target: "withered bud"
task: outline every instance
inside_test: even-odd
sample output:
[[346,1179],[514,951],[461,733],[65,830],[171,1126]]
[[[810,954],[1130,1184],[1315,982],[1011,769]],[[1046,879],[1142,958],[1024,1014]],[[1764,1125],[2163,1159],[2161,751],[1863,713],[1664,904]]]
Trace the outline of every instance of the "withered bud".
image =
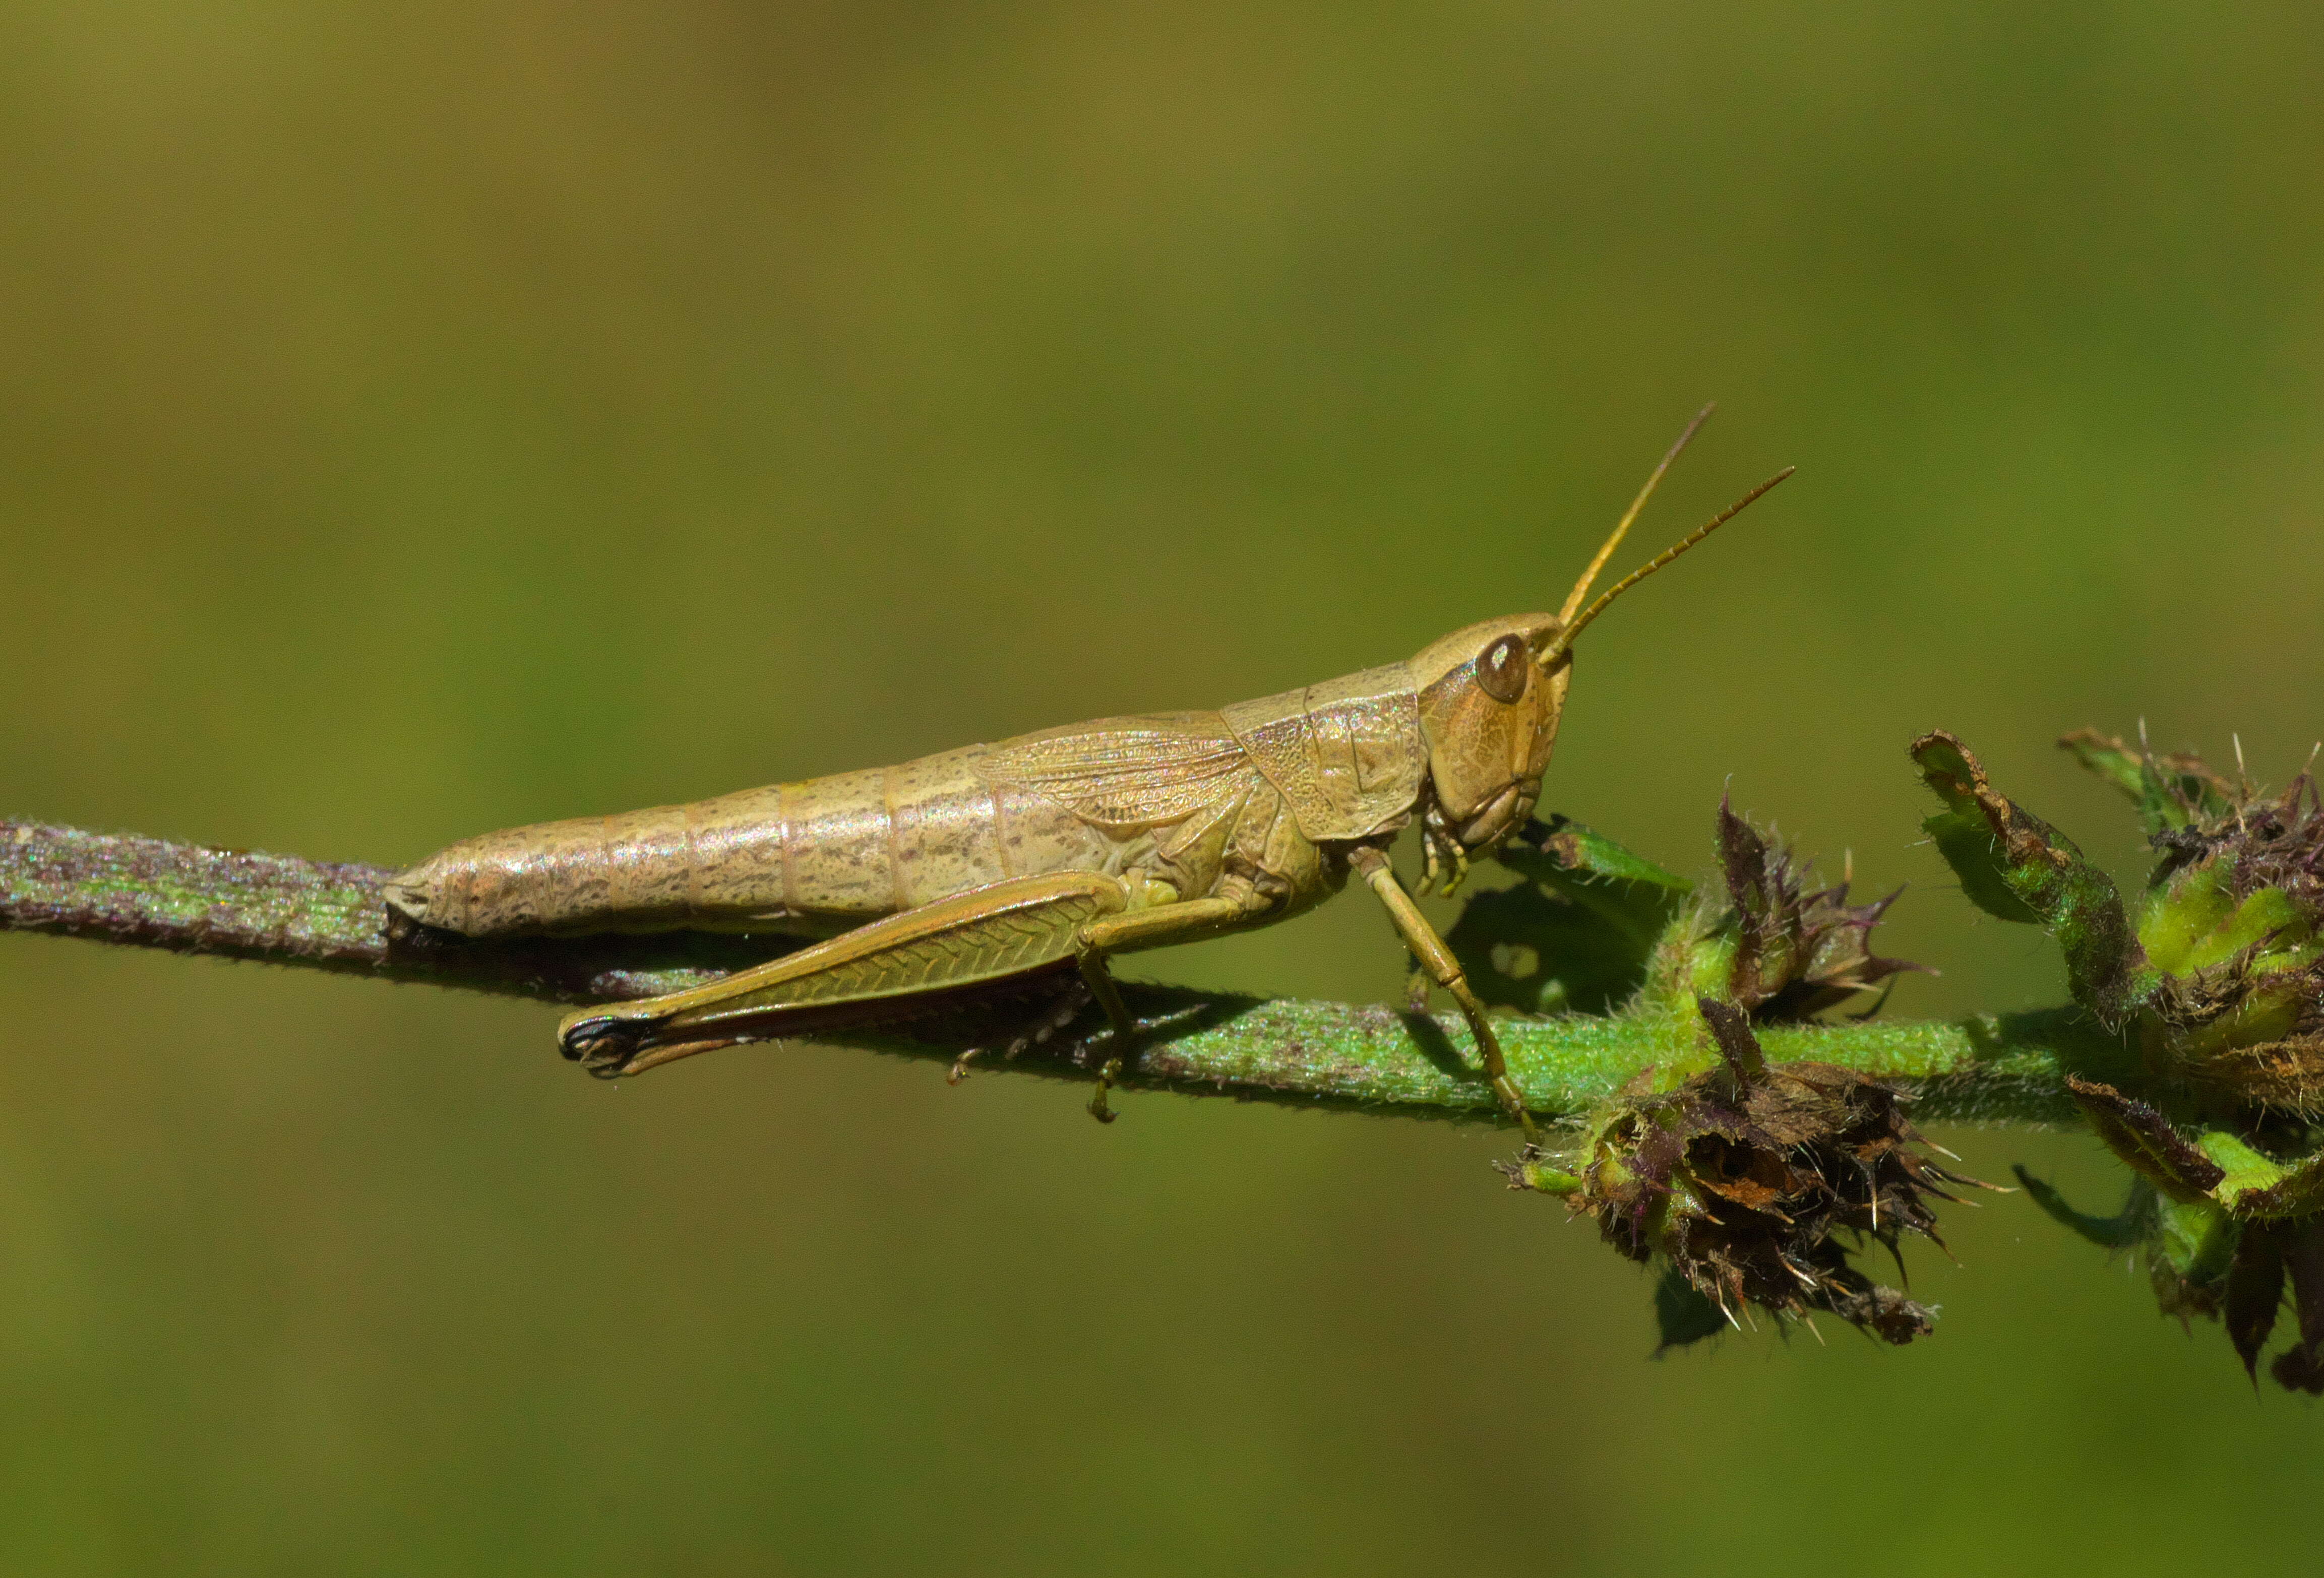
[[[2157,756],[2142,750],[2140,757],[2146,799],[2159,803],[2150,821],[2149,844],[2163,857],[2152,880],[2158,885],[2185,867],[2217,863],[2233,867],[2228,889],[2238,899],[2270,886],[2284,892],[2310,923],[2324,916],[2324,803],[2311,774],[2302,771],[2280,794],[2269,794],[2239,776],[2232,782],[2191,754]],[[2102,745],[2127,757],[2127,748],[2118,740],[2098,740],[2089,730],[2062,741],[2073,749]]]
[[2192,754],[2159,755],[2086,729],[2061,738],[2060,744],[2139,803],[2151,846],[2163,857],[2149,883],[2157,888],[2190,867],[2215,867],[2223,879],[2219,888],[2238,902],[2264,889],[2277,889],[2291,901],[2290,908],[2311,926],[2324,920],[2324,800],[2311,774],[2302,770],[2281,793],[2270,794],[2239,775],[2231,781]]
[[[1932,1330],[1932,1313],[1897,1290],[1877,1285],[1852,1265],[1839,1234],[1877,1240],[1895,1257],[1899,1238],[1909,1231],[1938,1241],[1930,1197],[1955,1199],[1941,1185],[1975,1182],[1943,1170],[1914,1148],[1924,1142],[1903,1116],[1901,1092],[1854,1071],[1815,1061],[1769,1064],[1740,1007],[1705,997],[1697,1005],[1719,1044],[1723,1064],[1665,1093],[1653,1093],[1644,1073],[1594,1126],[1575,1177],[1560,1180],[1572,1209],[1594,1218],[1605,1241],[1636,1261],[1665,1255],[1681,1277],[1734,1322],[1751,1305],[1789,1319],[1828,1311],[1891,1343],[1904,1344]],[[1515,1188],[1528,1184],[1522,1163],[1509,1169]]]
[[2223,1096],[2252,1115],[2324,1116],[2324,798],[2304,770],[2278,794],[2263,792],[2238,769],[2232,780],[2191,755],[2158,756],[2149,748],[2084,729],[2059,743],[2135,802],[2158,859],[2141,906],[2136,949],[2124,949],[2126,1005],[2135,1009],[2149,1068],[2166,1090],[2185,1084],[2213,1102]]
[[2324,1396],[2324,1223],[2313,1219],[2273,1229],[2286,1238],[2281,1252],[2297,1317],[2298,1335],[2295,1344],[2278,1355],[2270,1367],[2273,1377],[2286,1390],[2303,1390],[2313,1396]]
[[1762,836],[1722,798],[1718,819],[1720,859],[1736,930],[1736,949],[1728,995],[1762,1023],[1803,1020],[1836,1006],[1892,976],[1925,967],[1874,955],[1868,947],[1870,933],[1902,890],[1869,904],[1848,905],[1849,883],[1812,890],[1812,862],[1796,860],[1790,848]]
[[2324,1222],[2314,1218],[2294,1222],[2247,1222],[2242,1225],[2223,1292],[2221,1319],[2249,1378],[2256,1386],[2257,1361],[2277,1323],[2288,1285],[2299,1330],[2292,1345],[2277,1355],[2269,1367],[2273,1377],[2283,1389],[2324,1396]]
[[2160,1110],[2109,1085],[2069,1075],[2066,1087],[2105,1145],[2140,1176],[2122,1216],[2107,1223],[2082,1217],[2044,1185],[2034,1193],[2042,1208],[2092,1241],[2145,1252],[2161,1310],[2187,1323],[2195,1317],[2220,1319],[2248,1376],[2255,1381],[2259,1358],[2274,1330],[2288,1289],[2297,1319],[2298,1335],[2271,1364],[2271,1374],[2285,1388],[2324,1396],[2324,1223],[2307,1188],[2313,1170],[2295,1170],[2269,1187],[2231,1187],[2230,1172],[2201,1144],[2181,1133]]
[[2324,800],[2305,771],[2279,794],[2264,794],[2238,775],[2232,782],[2192,756],[2163,757],[2084,731],[2064,743],[2139,798],[2153,845],[2160,854],[2139,924],[2153,979],[2144,1002],[2146,1050],[2156,1072],[2274,1112],[2324,1114],[2324,949],[2316,937],[2324,918]]
[[2069,1073],[2064,1081],[2068,1091],[2101,1142],[2119,1159],[2174,1201],[2191,1202],[2207,1199],[2227,1176],[2225,1169],[2197,1144],[2182,1135],[2163,1113],[2151,1104],[2128,1096],[2112,1085]]

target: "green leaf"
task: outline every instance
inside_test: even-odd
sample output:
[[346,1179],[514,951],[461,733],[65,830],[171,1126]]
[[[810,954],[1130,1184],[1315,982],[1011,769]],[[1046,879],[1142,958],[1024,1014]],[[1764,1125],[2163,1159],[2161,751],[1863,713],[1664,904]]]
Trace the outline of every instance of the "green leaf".
[[2310,931],[2306,916],[2292,895],[2281,888],[2263,887],[2240,897],[2235,890],[2235,867],[2227,862],[2218,862],[2184,873],[2165,886],[2152,891],[2138,924],[2139,940],[2151,966],[2174,976],[2221,965],[2273,943],[2285,944],[2268,950],[2298,963],[2305,956],[2298,950]]
[[1476,893],[1445,938],[1479,995],[1488,1003],[1531,1012],[1609,1013],[1628,1000],[1642,984],[1658,940],[1682,913],[1692,885],[1568,818],[1555,817],[1521,828],[1496,852],[1499,861],[1531,879],[1514,887]]
[[[1556,813],[1545,820],[1535,819],[1516,832],[1497,850],[1497,858],[1508,867],[1579,897],[1593,895],[1609,905],[1609,913],[1630,913],[1634,905],[1645,904],[1643,914],[1669,913],[1691,893],[1693,885],[1567,816]],[[1618,895],[1608,900],[1601,890],[1611,883]]]
[[2288,1165],[2263,1157],[2235,1135],[2214,1130],[2198,1140],[2204,1151],[2226,1170],[2227,1176],[2213,1192],[2237,1218],[2272,1220],[2306,1216],[2324,1208],[2324,1152],[2311,1154]]
[[2282,1170],[2282,1176],[2273,1182],[2240,1197],[2235,1204],[2239,1215],[2269,1219],[2301,1217],[2324,1211],[2324,1153],[2312,1154]]
[[2123,792],[2137,805],[2144,828],[2149,836],[2232,813],[2234,804],[2226,784],[2197,757],[2172,754],[2158,757],[2143,746],[2135,751],[2118,738],[2103,735],[2088,727],[2061,738],[2058,743],[2085,766]]
[[2286,1173],[2282,1166],[2256,1151],[2238,1135],[2214,1128],[2199,1133],[2195,1142],[2203,1154],[2219,1168],[2222,1176],[2206,1192],[2231,1208],[2245,1196],[2269,1189],[2282,1180]]
[[2028,1173],[2021,1165],[2012,1169],[2031,1200],[2047,1215],[2089,1243],[2113,1250],[2134,1248],[2147,1242],[2153,1233],[2153,1187],[2143,1179],[2135,1179],[2132,1195],[2118,1216],[2108,1218],[2092,1216],[2074,1209],[2053,1186]]
[[1912,752],[1926,783],[1945,805],[1923,823],[1974,904],[2003,920],[2042,926],[2061,944],[2074,999],[2109,1024],[2116,1024],[2152,985],[2142,974],[2145,962],[2112,880],[2086,859],[2071,839],[1990,787],[1980,762],[1951,734],[1938,730],[1915,741]]
[[2072,755],[2086,768],[2098,775],[2136,803],[2142,799],[2148,778],[2143,769],[2143,753],[2130,750],[2119,738],[2102,735],[2093,728],[2085,728],[2061,737],[2056,743]]

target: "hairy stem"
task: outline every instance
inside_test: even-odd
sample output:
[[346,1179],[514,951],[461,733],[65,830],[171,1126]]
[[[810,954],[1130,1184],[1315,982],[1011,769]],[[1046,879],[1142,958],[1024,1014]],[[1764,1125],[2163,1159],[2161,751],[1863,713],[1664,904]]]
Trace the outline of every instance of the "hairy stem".
[[[390,940],[381,893],[388,870],[0,820],[0,927],[576,1003],[636,998],[700,983],[779,951],[779,940],[684,933],[484,944],[429,933]],[[1209,995],[1147,986],[1129,992],[1148,1034],[1121,1086],[1494,1123],[1499,1114],[1458,1022],[1365,1005]],[[2070,1118],[2066,1072],[2120,1078],[2122,1049],[2070,1009],[1951,1022],[1886,1022],[1766,1028],[1760,1038],[1773,1058],[1823,1060],[1918,1087],[1923,1116],[2045,1122]],[[1575,1116],[1612,1093],[1647,1065],[1686,1050],[1692,1026],[1635,1014],[1507,1021],[1500,1031],[1512,1072],[1542,1114]],[[972,1044],[957,1021],[925,1020],[825,1032],[819,1040],[950,1060]],[[1084,1019],[1068,1034],[978,1067],[1088,1079],[1109,1048]]]

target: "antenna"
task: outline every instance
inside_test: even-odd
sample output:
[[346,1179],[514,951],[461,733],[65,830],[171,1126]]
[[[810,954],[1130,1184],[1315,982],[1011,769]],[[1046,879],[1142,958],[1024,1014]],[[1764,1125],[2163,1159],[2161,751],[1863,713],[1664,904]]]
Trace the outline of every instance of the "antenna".
[[1715,401],[1706,403],[1684,428],[1645,482],[1610,535],[1571,591],[1559,616],[1561,624],[1570,623],[1596,578],[1627,535],[1667,470],[1717,408]]
[[1750,491],[1744,497],[1609,588],[1570,624],[1563,624],[1536,661],[1545,668],[1572,647],[1574,638],[1622,593],[1681,556],[1795,472],[1795,466],[1784,469]]

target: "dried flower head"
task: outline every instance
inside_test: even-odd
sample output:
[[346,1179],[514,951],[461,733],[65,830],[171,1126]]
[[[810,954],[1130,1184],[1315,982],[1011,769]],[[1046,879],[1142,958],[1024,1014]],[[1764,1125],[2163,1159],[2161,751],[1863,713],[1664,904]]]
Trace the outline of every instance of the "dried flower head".
[[1721,1065],[1664,1093],[1649,1089],[1650,1069],[1593,1125],[1577,1176],[1551,1175],[1523,1161],[1508,1169],[1513,1184],[1565,1193],[1572,1209],[1594,1218],[1605,1240],[1636,1261],[1665,1255],[1677,1273],[1734,1323],[1752,1305],[1789,1319],[1828,1311],[1893,1344],[1928,1334],[1932,1314],[1900,1291],[1876,1284],[1851,1263],[1841,1234],[1878,1241],[1895,1256],[1900,1236],[1910,1231],[1937,1241],[1931,1198],[1955,1198],[1941,1185],[1974,1182],[1942,1170],[1915,1149],[1922,1138],[1904,1119],[1898,1090],[1850,1070],[1815,1061],[1769,1064],[1738,1006],[1703,998],[1697,1005],[1720,1045]]
[[2086,733],[2068,738],[2068,747],[2102,770],[2112,762],[2126,790],[2135,788],[2158,860],[2139,918],[2139,940],[2154,977],[2142,1014],[2145,1048],[2157,1074],[2264,1109],[2308,1115],[2324,1111],[2324,949],[2316,940],[2324,914],[2324,803],[2310,774],[2301,773],[2281,794],[2264,794],[2239,773],[2232,782],[2191,756],[2162,757]]

